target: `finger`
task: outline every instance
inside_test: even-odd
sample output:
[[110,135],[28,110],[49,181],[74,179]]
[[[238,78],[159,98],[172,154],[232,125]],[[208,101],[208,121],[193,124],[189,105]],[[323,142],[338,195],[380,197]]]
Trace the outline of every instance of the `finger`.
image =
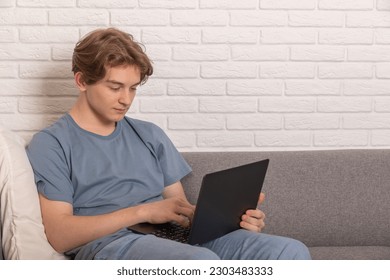
[[241,221],[240,224],[240,226],[244,229],[254,232],[261,232],[261,231],[264,226],[265,225],[259,225],[257,226],[252,224],[245,221]]
[[258,206],[264,202],[265,198],[265,194],[262,192],[261,192],[258,199]]
[[265,220],[256,218],[246,215],[246,214],[242,216],[242,221],[243,221],[249,224],[253,225],[257,227],[263,226],[264,225],[264,221]]
[[248,210],[247,210],[245,214],[251,217],[258,219],[265,219],[265,213],[262,211],[258,209],[250,209]]
[[177,214],[184,216],[191,220],[192,220],[194,213],[194,207],[190,207],[186,206],[187,207],[178,207],[176,213]]
[[191,224],[190,219],[187,217],[183,215],[176,215],[173,221],[174,222],[178,224],[183,227],[189,227]]

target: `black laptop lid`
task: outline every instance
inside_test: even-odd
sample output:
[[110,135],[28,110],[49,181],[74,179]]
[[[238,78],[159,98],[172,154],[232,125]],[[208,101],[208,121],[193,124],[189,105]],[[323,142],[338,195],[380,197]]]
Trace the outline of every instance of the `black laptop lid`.
[[269,159],[252,163],[204,175],[198,199],[189,240],[189,244],[201,244],[222,236],[230,232],[240,228],[239,224],[241,220],[241,216],[249,209],[256,209],[258,200],[263,184],[269,162]]

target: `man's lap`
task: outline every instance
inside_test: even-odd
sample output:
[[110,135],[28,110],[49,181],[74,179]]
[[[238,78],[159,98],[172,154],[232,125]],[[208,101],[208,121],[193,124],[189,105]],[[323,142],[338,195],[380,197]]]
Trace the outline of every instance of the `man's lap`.
[[293,239],[277,236],[260,233],[255,233],[245,230],[237,230],[222,237],[199,246],[194,246],[156,237],[151,235],[142,235],[135,238],[133,233],[116,240],[115,240],[100,250],[94,257],[96,259],[136,259],[142,260],[155,259],[202,259],[206,260],[215,259],[280,259],[310,259],[309,252],[305,245],[298,241]]

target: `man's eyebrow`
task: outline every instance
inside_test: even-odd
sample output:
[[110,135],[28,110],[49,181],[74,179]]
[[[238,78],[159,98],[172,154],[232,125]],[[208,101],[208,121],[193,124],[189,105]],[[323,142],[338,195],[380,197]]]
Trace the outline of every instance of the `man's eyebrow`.
[[106,82],[120,85],[124,85],[124,83],[114,80],[107,80]]
[[[123,86],[124,84],[124,83],[114,80],[107,80],[106,82],[115,84]],[[141,84],[141,82],[142,81],[138,82],[132,85],[131,87],[137,86]]]

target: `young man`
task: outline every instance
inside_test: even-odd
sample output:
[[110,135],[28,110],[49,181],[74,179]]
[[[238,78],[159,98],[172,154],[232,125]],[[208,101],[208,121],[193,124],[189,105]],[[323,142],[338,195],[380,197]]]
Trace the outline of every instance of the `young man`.
[[[187,201],[180,180],[192,170],[162,130],[150,123],[125,117],[136,94],[137,87],[145,82],[153,72],[151,61],[130,35],[113,28],[93,31],[76,45],[73,56],[73,66],[74,78],[80,94],[73,108],[53,125],[36,134],[28,147],[28,153],[35,175],[46,234],[49,241],[56,250],[77,259],[307,259],[311,257],[303,243],[290,239],[259,233],[264,226],[264,213],[257,209],[249,210],[242,216],[241,229],[199,246],[192,246],[148,235],[141,235],[128,230],[128,226],[143,222],[156,223],[175,222],[187,227],[196,207]],[[265,198],[261,194],[259,203]]]

